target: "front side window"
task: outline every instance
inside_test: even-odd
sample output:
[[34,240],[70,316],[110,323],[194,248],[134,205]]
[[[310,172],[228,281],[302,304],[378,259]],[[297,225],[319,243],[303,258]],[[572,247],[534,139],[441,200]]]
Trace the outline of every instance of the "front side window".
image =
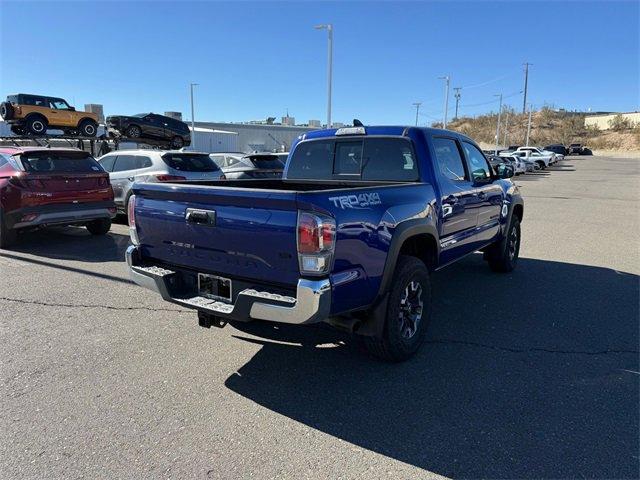
[[491,180],[491,173],[485,157],[479,149],[473,145],[463,140],[462,144],[467,160],[472,180],[475,182]]
[[438,169],[443,177],[453,181],[467,181],[466,173],[461,155],[455,140],[449,138],[433,137],[433,143]]

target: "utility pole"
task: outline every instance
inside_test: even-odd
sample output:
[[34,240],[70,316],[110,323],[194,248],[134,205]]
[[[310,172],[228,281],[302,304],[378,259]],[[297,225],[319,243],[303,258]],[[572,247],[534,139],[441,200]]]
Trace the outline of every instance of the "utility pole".
[[527,62],[524,64],[525,68],[525,73],[524,90],[523,107],[522,114],[526,113],[527,96],[528,90],[528,74],[529,66],[534,64],[532,64]]
[[450,77],[450,76],[446,75],[448,76],[439,77],[437,78],[445,80],[445,100],[444,104],[443,123],[443,129],[446,129],[447,125],[448,102],[449,93]]
[[195,130],[194,107],[194,99],[193,90],[194,86],[198,86],[200,84],[195,83],[191,83],[190,85],[190,89],[191,111],[191,122],[192,130],[191,134],[192,136],[191,141],[192,149],[195,149]]
[[495,154],[498,155],[498,146],[499,142],[500,126],[501,119],[502,101],[503,97],[502,93],[494,95],[495,97],[499,97],[499,108],[497,122],[496,133]]
[[532,107],[530,104],[529,108],[528,123],[526,137],[526,146],[529,146],[529,142],[531,126],[532,114]]
[[332,62],[333,40],[333,24],[321,24],[314,27],[316,29],[326,29],[328,34],[328,54],[327,77],[328,84],[327,117],[327,128],[331,128],[332,124],[331,119],[332,97]]
[[419,109],[422,103],[423,102],[416,102],[412,104],[412,105],[416,107],[415,125],[416,126],[418,126],[418,121]]
[[454,120],[458,120],[458,111],[459,103],[461,96],[461,92],[460,94],[461,87],[454,87],[455,92],[454,96],[456,101],[455,106],[455,115]]

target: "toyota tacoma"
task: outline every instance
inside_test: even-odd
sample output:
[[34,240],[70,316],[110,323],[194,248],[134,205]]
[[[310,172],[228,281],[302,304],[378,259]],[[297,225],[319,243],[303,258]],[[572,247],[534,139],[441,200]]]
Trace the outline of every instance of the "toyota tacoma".
[[363,337],[371,352],[388,361],[401,361],[410,358],[423,343],[431,315],[431,273],[479,250],[493,271],[509,273],[518,263],[523,202],[517,187],[508,179],[514,174],[512,165],[499,164],[494,171],[476,143],[466,136],[446,130],[411,127],[359,126],[310,132],[299,137],[292,147],[282,179],[258,179],[217,182],[135,183],[129,205],[129,226],[132,244],[125,253],[132,281],[161,295],[164,300],[198,311],[199,324],[205,327],[257,320],[295,324],[325,323]]

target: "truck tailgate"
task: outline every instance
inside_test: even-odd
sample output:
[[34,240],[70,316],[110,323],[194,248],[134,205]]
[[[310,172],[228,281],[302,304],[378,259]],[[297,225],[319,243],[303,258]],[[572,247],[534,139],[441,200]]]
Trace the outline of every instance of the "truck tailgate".
[[[133,188],[136,198],[136,226],[143,256],[173,265],[190,268],[200,272],[267,282],[287,286],[295,286],[299,276],[296,241],[297,206],[295,192],[180,184],[169,185],[139,184]],[[204,223],[198,218],[187,220],[188,209],[194,209],[198,215],[208,211],[208,219]]]

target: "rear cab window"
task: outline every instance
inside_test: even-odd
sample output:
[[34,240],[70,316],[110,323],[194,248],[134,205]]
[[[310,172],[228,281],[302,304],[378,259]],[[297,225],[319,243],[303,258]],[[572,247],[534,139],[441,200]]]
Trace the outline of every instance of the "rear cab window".
[[161,156],[163,160],[170,168],[177,170],[187,172],[214,172],[219,170],[218,166],[208,154],[197,154],[175,153],[168,153]]
[[289,161],[287,179],[308,180],[337,180],[414,182],[419,180],[418,167],[411,140],[406,137],[351,137],[347,139],[327,139],[306,141],[298,144]]
[[35,173],[100,173],[104,171],[98,162],[90,155],[85,152],[46,152],[39,151],[22,153],[19,157],[25,171]]

